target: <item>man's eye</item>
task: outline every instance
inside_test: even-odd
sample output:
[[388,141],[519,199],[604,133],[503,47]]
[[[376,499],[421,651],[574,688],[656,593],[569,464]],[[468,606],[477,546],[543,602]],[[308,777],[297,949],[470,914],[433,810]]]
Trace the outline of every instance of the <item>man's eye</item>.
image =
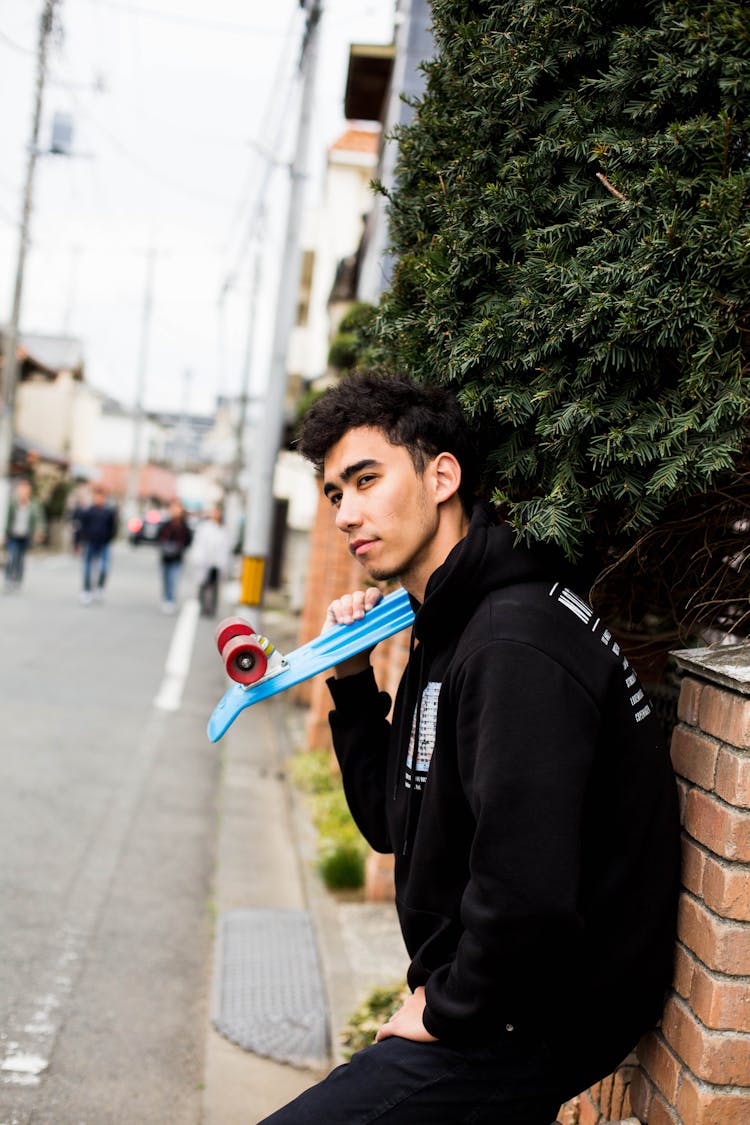
[[374,474],[364,474],[358,478],[358,484],[361,488],[361,486],[366,485],[370,483],[376,479]]
[[329,493],[328,496],[329,501],[332,506],[337,507],[340,505],[341,499],[341,493]]

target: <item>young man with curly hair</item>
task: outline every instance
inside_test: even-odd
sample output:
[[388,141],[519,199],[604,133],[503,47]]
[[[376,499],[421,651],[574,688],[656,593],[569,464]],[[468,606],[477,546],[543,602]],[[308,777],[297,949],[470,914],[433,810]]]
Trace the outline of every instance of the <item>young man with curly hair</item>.
[[[477,478],[470,431],[452,395],[401,377],[364,373],[346,378],[313,405],[303,424],[299,449],[319,467],[337,528],[372,582],[400,581],[416,609],[411,654],[394,702],[379,690],[366,652],[337,667],[331,681],[333,739],[351,812],[372,848],[395,855],[396,905],[408,955],[410,997],[380,1029],[375,1043],[266,1121],[266,1125],[447,1124],[550,1125],[563,1101],[610,1073],[658,1019],[671,976],[678,880],[678,825],[675,781],[650,703],[612,633],[551,565],[549,552],[523,545],[475,494]],[[360,619],[382,596],[376,585],[337,598],[327,611],[327,624]]]

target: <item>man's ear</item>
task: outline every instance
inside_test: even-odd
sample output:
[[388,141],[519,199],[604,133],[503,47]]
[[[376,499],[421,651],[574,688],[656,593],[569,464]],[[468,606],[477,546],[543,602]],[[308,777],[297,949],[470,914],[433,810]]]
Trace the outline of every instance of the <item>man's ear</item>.
[[433,460],[431,465],[434,481],[435,499],[442,504],[457,494],[462,478],[461,467],[455,456],[448,452],[441,452]]

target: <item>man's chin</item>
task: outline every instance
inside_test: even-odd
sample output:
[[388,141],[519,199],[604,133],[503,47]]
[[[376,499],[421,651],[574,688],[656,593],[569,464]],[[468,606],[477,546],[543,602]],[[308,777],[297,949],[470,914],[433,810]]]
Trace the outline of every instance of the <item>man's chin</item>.
[[399,578],[399,572],[388,568],[369,565],[365,560],[358,560],[363,568],[371,579],[378,582],[390,581]]

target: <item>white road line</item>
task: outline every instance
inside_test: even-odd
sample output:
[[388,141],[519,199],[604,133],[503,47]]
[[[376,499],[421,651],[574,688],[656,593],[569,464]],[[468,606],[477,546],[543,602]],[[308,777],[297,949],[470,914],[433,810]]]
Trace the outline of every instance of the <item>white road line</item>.
[[199,613],[199,601],[194,598],[188,600],[183,604],[176,622],[175,628],[165,666],[164,676],[158,693],[154,700],[154,706],[164,711],[177,711],[180,706],[192,655],[195,634]]

